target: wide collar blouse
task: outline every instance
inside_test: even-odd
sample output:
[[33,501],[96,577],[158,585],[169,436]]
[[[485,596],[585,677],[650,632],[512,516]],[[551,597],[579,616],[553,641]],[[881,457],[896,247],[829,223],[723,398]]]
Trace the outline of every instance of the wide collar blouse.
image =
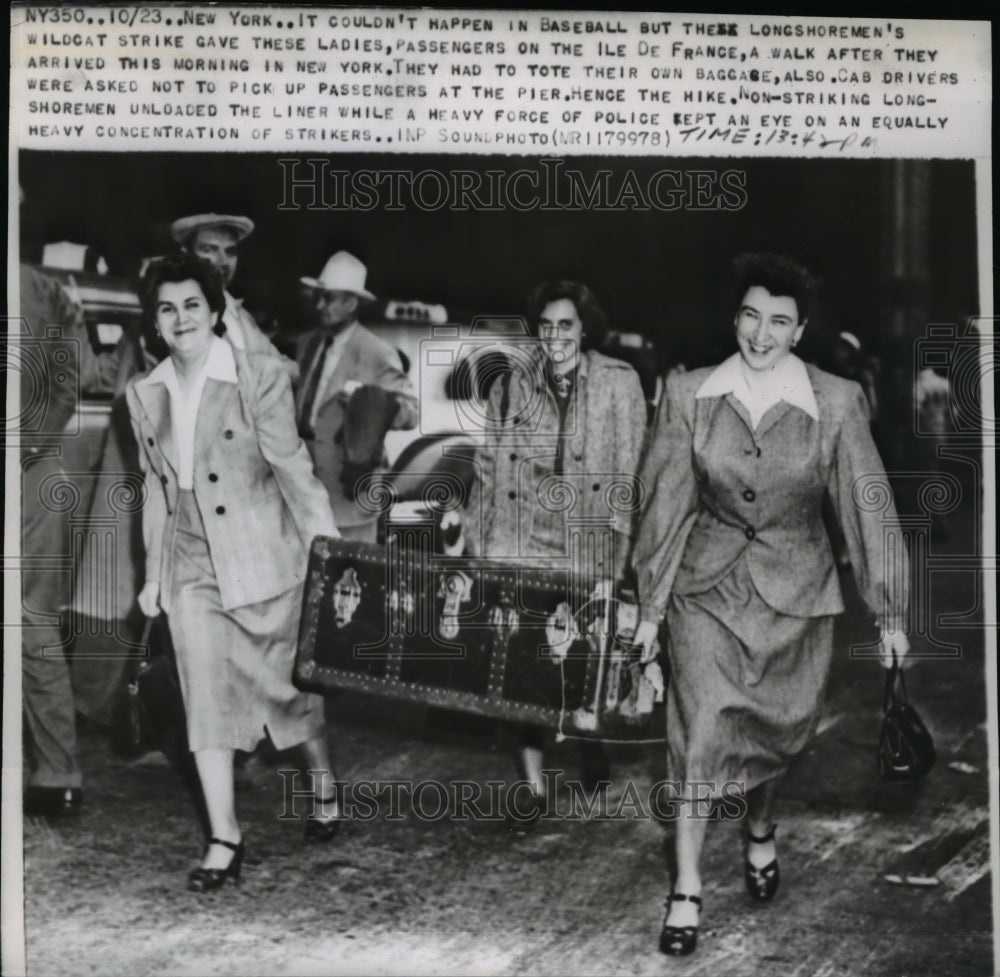
[[804,362],[792,353],[786,355],[774,365],[769,372],[768,381],[760,391],[751,391],[741,365],[742,358],[738,351],[717,367],[700,386],[695,395],[696,399],[724,396],[730,394],[746,409],[753,429],[757,428],[765,413],[772,407],[783,401],[800,409],[817,421],[819,414],[814,392]]
[[178,487],[183,490],[192,490],[193,481],[195,433],[199,408],[206,381],[212,379],[222,382],[237,384],[238,380],[234,355],[229,343],[217,336],[213,336],[206,361],[196,377],[191,392],[185,395],[181,391],[175,366],[171,357],[167,357],[140,383],[145,384],[163,383],[170,395],[172,425],[178,453]]

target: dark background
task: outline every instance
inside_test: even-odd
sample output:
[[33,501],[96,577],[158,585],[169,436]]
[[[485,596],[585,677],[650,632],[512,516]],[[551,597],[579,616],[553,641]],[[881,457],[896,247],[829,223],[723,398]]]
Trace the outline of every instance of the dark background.
[[[579,279],[594,288],[615,329],[641,332],[656,342],[662,366],[683,359],[690,365],[711,361],[726,351],[731,315],[729,264],[743,250],[781,250],[801,261],[824,281],[813,345],[840,328],[854,331],[873,352],[884,351],[901,283],[892,280],[892,225],[907,217],[893,189],[898,161],[569,157],[565,167],[579,169],[588,183],[597,169],[611,169],[613,188],[632,170],[643,187],[656,170],[744,170],[747,201],[740,210],[517,211],[486,212],[426,211],[412,205],[403,211],[279,210],[284,194],[284,173],[275,154],[193,153],[97,153],[22,151],[19,177],[29,200],[22,212],[22,248],[26,260],[40,260],[42,243],[63,240],[89,244],[105,257],[113,274],[134,276],[142,258],[169,249],[168,224],[178,216],[207,211],[250,215],[258,227],[241,249],[240,266],[232,289],[255,312],[266,310],[287,333],[297,331],[296,294],[299,275],[316,276],[331,253],[346,248],[369,265],[368,287],[380,297],[445,303],[454,318],[521,313],[526,290],[546,277]],[[956,322],[978,311],[974,164],[966,161],[928,161],[927,192],[918,226],[930,271],[920,286],[926,322]],[[536,158],[350,154],[330,157],[330,169],[494,169],[539,168]]]

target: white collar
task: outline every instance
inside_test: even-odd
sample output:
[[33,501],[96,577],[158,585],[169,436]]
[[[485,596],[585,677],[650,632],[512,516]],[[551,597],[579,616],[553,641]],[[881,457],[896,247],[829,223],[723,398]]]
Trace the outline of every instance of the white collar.
[[[217,336],[213,336],[203,371],[203,377],[230,383],[238,383],[238,379],[232,347],[228,342]],[[145,384],[164,383],[171,387],[177,385],[176,369],[172,358],[168,356],[155,367],[140,383]]]
[[[789,352],[770,370],[767,395],[763,399],[764,409],[782,400],[800,409],[815,420],[819,419],[818,408],[805,364],[795,355]],[[695,394],[696,398],[720,397],[732,393],[754,415],[760,406],[761,397],[754,398],[741,368],[741,354],[737,352],[720,364],[705,380]]]

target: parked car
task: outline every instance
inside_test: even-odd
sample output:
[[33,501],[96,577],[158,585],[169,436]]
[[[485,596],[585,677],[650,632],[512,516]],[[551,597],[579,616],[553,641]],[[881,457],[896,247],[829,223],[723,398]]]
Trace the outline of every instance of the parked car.
[[[92,348],[99,353],[113,351],[126,333],[137,337],[142,327],[142,312],[134,284],[126,279],[90,272],[40,266],[38,270],[61,283],[74,301],[82,308],[87,332]],[[84,383],[75,417],[68,424],[66,430],[75,434],[65,439],[62,448],[63,463],[67,472],[81,475],[95,472],[99,466],[111,418],[113,395],[112,390],[88,388]],[[80,508],[89,512],[90,499],[87,493],[93,491],[94,480],[80,478],[78,484],[83,495]]]
[[[418,426],[411,431],[389,431],[385,443],[389,469],[380,479],[393,501],[387,518],[394,524],[437,523],[444,511],[458,506],[467,495],[475,474],[474,455],[484,436],[488,392],[497,378],[510,368],[519,346],[532,343],[525,321],[519,317],[464,317],[464,322],[446,322],[441,307],[388,301],[374,308],[364,324],[401,353],[417,393],[419,408]],[[141,329],[141,310],[133,282],[87,272],[41,269],[61,281],[82,306],[91,343],[98,352],[112,350],[125,331]],[[97,469],[111,410],[111,395],[84,390],[78,413],[79,435],[67,445],[67,469],[83,473]],[[627,360],[638,368],[651,403],[658,389],[655,376],[651,380],[641,370],[655,361],[649,342],[631,334],[614,339],[603,351]]]

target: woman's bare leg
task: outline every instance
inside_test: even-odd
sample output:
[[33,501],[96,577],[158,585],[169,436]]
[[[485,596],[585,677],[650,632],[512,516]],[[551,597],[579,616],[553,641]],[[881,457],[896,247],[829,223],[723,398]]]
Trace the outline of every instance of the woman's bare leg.
[[[700,896],[702,888],[700,861],[704,843],[707,819],[700,809],[704,807],[703,803],[695,804],[692,798],[690,785],[687,785],[686,798],[680,805],[680,817],[676,822],[675,847],[677,872],[673,885],[673,892],[690,896]],[[697,926],[699,922],[699,907],[690,901],[670,902],[666,924],[679,927]]]
[[[311,773],[313,789],[317,802],[313,813],[320,818],[334,818],[340,816],[339,801],[337,797],[336,782],[331,763],[327,734],[324,733],[303,743],[301,747],[305,756],[306,768]],[[329,803],[322,803],[325,799]]]
[[[774,825],[774,813],[776,808],[780,778],[773,778],[747,792],[746,797],[748,806],[745,818],[748,832],[757,837],[764,837],[769,833]],[[770,864],[776,857],[775,841],[772,839],[763,843],[747,843],[747,858],[754,867],[763,868]]]
[[[234,773],[233,769],[234,751],[230,749],[204,749],[194,751],[194,758],[205,802],[212,837],[235,844],[241,841],[242,834],[236,818],[234,790]],[[233,851],[220,845],[210,845],[202,863],[203,868],[226,869],[233,857]]]

